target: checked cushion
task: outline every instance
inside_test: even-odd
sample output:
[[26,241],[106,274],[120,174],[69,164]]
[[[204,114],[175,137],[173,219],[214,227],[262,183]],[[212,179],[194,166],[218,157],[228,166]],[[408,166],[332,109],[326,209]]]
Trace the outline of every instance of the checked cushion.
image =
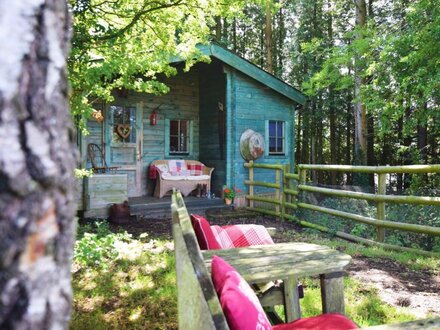
[[275,244],[264,226],[261,225],[245,224],[242,225],[237,225],[225,226],[221,227],[215,225],[211,226],[212,231],[217,240],[220,244],[223,249],[232,248],[245,247],[257,245],[262,245]]
[[190,175],[193,176],[198,176],[203,175],[204,164],[187,164],[187,168],[190,172],[189,176]]

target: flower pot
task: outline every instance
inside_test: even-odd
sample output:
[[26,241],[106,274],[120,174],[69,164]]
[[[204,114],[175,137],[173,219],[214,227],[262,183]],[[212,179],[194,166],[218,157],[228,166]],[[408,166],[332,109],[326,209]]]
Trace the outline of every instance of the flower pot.
[[226,198],[224,200],[226,205],[231,205],[232,203],[232,199]]

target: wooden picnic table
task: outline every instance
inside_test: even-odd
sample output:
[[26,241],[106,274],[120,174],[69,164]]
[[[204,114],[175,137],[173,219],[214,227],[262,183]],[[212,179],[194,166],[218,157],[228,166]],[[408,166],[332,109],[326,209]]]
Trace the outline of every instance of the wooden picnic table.
[[284,284],[284,300],[287,323],[300,318],[298,283],[298,279],[302,277],[319,276],[320,280],[323,313],[339,313],[344,314],[344,286],[343,281],[344,271],[351,262],[350,256],[325,246],[298,242],[240,248],[202,251],[206,266],[210,272],[212,256],[216,255],[221,257],[228,262],[250,283],[261,283],[266,281],[283,280]]

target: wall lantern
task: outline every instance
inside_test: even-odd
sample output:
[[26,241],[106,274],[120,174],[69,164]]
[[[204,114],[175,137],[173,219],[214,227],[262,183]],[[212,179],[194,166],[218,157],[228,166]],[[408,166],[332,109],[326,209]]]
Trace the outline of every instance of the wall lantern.
[[152,126],[156,126],[157,124],[157,114],[156,110],[153,110],[151,114],[150,115],[150,125]]

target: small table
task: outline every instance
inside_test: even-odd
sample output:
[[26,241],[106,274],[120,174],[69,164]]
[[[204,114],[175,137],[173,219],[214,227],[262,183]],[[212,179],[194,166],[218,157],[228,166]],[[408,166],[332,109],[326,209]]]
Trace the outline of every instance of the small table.
[[221,257],[232,265],[243,277],[248,283],[258,283],[276,280],[284,280],[284,296],[286,316],[286,321],[290,322],[300,318],[298,283],[298,278],[302,277],[319,275],[320,279],[323,313],[339,313],[344,314],[344,286],[343,281],[344,271],[351,262],[351,256],[332,249],[328,247],[314,244],[297,242],[293,243],[283,243],[279,244],[219,250],[208,250],[202,252],[207,268],[211,270],[211,260],[214,255]]

